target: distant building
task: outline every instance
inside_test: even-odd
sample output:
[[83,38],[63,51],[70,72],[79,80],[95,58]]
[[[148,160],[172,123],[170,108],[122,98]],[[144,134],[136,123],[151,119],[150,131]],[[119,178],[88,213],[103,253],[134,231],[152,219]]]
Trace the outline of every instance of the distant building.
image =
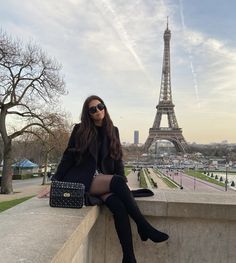
[[139,132],[140,131],[136,130],[134,132],[134,144],[137,144],[135,145],[139,144]]

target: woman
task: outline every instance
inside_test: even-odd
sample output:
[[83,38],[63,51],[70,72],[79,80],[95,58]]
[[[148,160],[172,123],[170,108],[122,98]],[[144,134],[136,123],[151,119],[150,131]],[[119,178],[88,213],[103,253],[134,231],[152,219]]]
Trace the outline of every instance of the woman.
[[113,124],[103,100],[97,96],[94,95],[87,98],[84,103],[81,116],[81,123],[76,125],[73,130],[67,147],[53,179],[64,181],[79,182],[84,184],[87,192],[102,199],[105,204],[113,214],[115,227],[121,244],[123,253],[123,263],[132,263],[136,262],[133,247],[132,237],[129,216],[135,221],[140,238],[144,241],[150,239],[154,242],[161,242],[166,241],[170,236],[157,230],[148,223],[141,213],[126,183],[127,181],[124,172],[124,168],[122,160],[122,151],[120,142],[118,129]]

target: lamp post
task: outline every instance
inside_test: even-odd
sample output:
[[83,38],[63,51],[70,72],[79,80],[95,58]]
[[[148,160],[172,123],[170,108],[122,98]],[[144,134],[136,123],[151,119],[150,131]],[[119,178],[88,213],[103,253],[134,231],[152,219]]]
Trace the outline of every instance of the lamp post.
[[[194,192],[196,188],[196,176],[194,172]],[[196,164],[195,169],[195,171],[198,170],[198,164]]]
[[228,189],[228,170],[229,164],[226,163],[226,174],[225,187],[225,191],[229,190]]

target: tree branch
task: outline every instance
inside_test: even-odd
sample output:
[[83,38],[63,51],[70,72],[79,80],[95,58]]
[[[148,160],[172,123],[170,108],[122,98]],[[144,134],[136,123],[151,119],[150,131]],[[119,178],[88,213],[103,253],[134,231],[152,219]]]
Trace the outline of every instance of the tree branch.
[[48,133],[53,135],[54,137],[54,135],[51,131],[51,130],[46,127],[42,124],[38,123],[32,123],[25,126],[25,127],[20,130],[15,132],[8,137],[11,139],[13,139],[21,135],[25,132],[27,131],[27,129],[33,126],[38,126],[46,130]]

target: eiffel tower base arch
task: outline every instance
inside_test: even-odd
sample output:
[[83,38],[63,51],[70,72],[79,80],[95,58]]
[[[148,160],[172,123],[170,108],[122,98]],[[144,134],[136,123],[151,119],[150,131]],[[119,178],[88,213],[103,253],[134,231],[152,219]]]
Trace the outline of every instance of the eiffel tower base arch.
[[157,140],[167,140],[173,143],[177,152],[181,152],[184,153],[186,152],[188,147],[187,143],[184,138],[182,134],[182,130],[180,128],[174,129],[166,128],[158,128],[160,129],[154,128],[150,128],[149,131],[149,135],[145,143],[144,147],[144,151],[147,152],[153,142]]

